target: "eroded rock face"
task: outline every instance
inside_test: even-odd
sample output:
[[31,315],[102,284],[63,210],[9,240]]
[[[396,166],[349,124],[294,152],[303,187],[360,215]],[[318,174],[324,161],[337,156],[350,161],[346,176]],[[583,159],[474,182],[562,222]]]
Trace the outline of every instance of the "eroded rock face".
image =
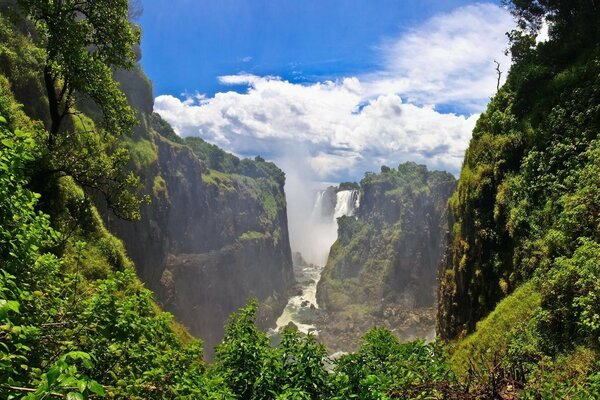
[[361,182],[361,195],[360,206],[354,216],[338,218],[338,239],[333,245],[318,288],[317,299],[325,314],[319,327],[322,339],[334,350],[354,351],[359,339],[369,329],[376,326],[386,326],[406,340],[431,336],[435,328],[434,310],[437,272],[444,246],[447,202],[456,185],[454,177],[448,173],[436,171],[430,173],[424,166],[408,163],[381,174],[368,174]]
[[[135,263],[139,275],[148,287],[154,291],[160,304],[169,311],[196,336],[205,340],[205,350],[209,357],[215,344],[222,338],[224,327],[230,314],[247,303],[252,296],[260,300],[259,324],[265,327],[272,324],[285,306],[287,293],[294,283],[291,252],[289,243],[283,174],[273,165],[262,160],[252,161],[247,160],[246,167],[261,163],[268,164],[267,171],[276,171],[275,175],[247,176],[211,170],[183,141],[179,140],[160,117],[147,113],[146,106],[140,109],[140,124],[130,145],[132,156],[132,168],[141,178],[152,202],[142,207],[142,221],[132,223],[115,219],[106,213],[105,219],[109,228],[124,240],[129,254]],[[152,96],[149,88],[143,96],[144,76],[139,71],[126,74],[129,87],[136,87],[134,100],[139,103],[146,96]]]

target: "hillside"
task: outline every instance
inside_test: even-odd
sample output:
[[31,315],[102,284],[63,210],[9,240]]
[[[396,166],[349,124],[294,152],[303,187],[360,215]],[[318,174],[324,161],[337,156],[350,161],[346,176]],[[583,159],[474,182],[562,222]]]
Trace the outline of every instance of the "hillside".
[[[512,32],[512,54],[514,63],[506,82],[479,119],[466,155],[457,190],[450,200],[450,235],[440,278],[438,321],[438,332],[443,339],[458,339],[459,347],[474,346],[482,350],[491,344],[484,357],[487,363],[507,357],[514,363],[512,373],[518,381],[532,381],[544,398],[554,391],[553,397],[567,396],[569,383],[559,381],[566,379],[574,385],[582,384],[588,375],[597,370],[600,266],[600,197],[599,151],[600,115],[600,31],[597,24],[600,10],[593,2],[514,2],[513,9],[523,28],[537,29],[543,17],[550,21],[550,40],[534,46],[533,37]],[[561,363],[567,368],[581,368],[567,379]],[[506,307],[517,298],[527,302],[517,307]],[[469,354],[475,361],[479,354]]]
[[149,195],[150,203],[141,207],[141,221],[128,222],[118,218],[101,206],[107,227],[124,241],[128,252],[145,284],[156,293],[159,303],[189,329],[192,334],[204,340],[207,354],[212,354],[213,347],[222,339],[224,326],[229,315],[254,297],[262,303],[258,324],[264,328],[272,324],[285,306],[287,293],[294,281],[288,234],[286,199],[284,192],[285,176],[280,169],[258,157],[254,160],[240,159],[198,138],[180,139],[159,115],[152,113],[153,96],[150,83],[138,66],[134,71],[122,71],[117,74],[130,104],[138,111],[139,124],[135,129],[133,136],[124,141],[132,156],[129,166],[141,179],[144,194]]
[[423,166],[412,163],[403,163],[396,170],[384,166],[380,174],[367,174],[360,184],[360,205],[355,216],[345,216],[338,219],[338,239],[332,247],[318,287],[317,296],[318,303],[325,310],[320,335],[331,350],[353,351],[360,339],[372,326],[385,326],[405,340],[434,335],[434,312],[437,270],[443,250],[446,215],[446,204],[456,185],[455,179],[448,173],[436,171],[430,172]]

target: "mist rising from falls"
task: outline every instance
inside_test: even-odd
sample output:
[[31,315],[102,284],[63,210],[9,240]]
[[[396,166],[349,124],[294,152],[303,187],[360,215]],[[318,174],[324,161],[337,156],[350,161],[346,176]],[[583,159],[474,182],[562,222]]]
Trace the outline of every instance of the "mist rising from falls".
[[344,216],[350,216],[354,214],[359,205],[359,192],[356,190],[346,190],[336,191],[335,186],[316,192],[312,210],[305,217],[307,229],[305,238],[299,245],[292,250],[299,251],[308,262],[316,265],[323,266],[326,264],[330,248],[337,238],[337,218]]
[[[294,220],[290,220],[290,233],[292,240],[292,250],[302,254],[298,257],[302,262],[295,262],[294,271],[300,292],[290,298],[283,312],[276,322],[276,329],[269,331],[272,336],[292,322],[303,333],[318,332],[318,327],[312,324],[315,311],[319,308],[316,298],[317,285],[320,279],[323,268],[327,261],[330,248],[337,238],[337,218],[344,216],[353,216],[359,204],[359,192],[355,190],[338,190],[332,186],[324,190],[320,190],[314,193],[314,200],[311,208],[306,207],[303,214],[297,215],[297,208],[292,208]],[[295,207],[299,204],[297,198],[291,200]],[[300,232],[296,227],[301,227]]]

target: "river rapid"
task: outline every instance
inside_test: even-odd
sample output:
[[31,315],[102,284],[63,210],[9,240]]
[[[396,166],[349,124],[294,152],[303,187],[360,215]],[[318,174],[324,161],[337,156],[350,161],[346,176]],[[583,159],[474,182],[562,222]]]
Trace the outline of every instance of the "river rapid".
[[[327,259],[316,259],[314,263],[305,261],[300,253],[296,253],[294,259],[294,273],[297,284],[295,292],[289,299],[285,308],[277,320],[275,328],[269,331],[270,336],[275,337],[286,326],[293,323],[302,333],[310,333],[318,335],[318,327],[314,324],[319,312],[319,306],[316,298],[317,286]],[[319,248],[315,253],[328,254],[330,248],[337,238],[337,218],[344,216],[352,216],[359,205],[359,194],[357,190],[347,190],[337,191],[331,187],[317,193],[311,214],[307,220],[315,232],[329,232],[326,240],[321,240],[318,246],[325,246],[324,250]]]

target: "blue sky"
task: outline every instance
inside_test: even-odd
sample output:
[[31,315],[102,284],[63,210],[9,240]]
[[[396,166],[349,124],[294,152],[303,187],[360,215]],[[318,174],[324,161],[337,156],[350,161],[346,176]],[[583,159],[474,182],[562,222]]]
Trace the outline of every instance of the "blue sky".
[[[461,0],[221,0],[143,0],[144,12],[140,21],[143,28],[143,66],[153,81],[156,95],[200,92],[210,96],[223,89],[218,80],[219,76],[245,72],[260,76],[275,75],[294,82],[313,82],[376,71],[380,64],[377,47],[387,39],[397,36],[437,14],[444,13],[474,2]],[[245,85],[226,89],[244,91]]]
[[514,27],[513,18],[496,2],[409,0],[170,0],[145,0],[141,23],[143,30],[143,67],[155,85],[155,110],[167,120],[181,136],[198,136],[242,157],[262,156],[277,163],[287,173],[288,181],[323,183],[360,180],[366,171],[378,171],[381,165],[396,166],[401,162],[413,161],[457,174],[477,118],[496,91],[495,59],[505,73],[510,68],[510,59],[504,54],[507,46],[506,32]]
[[360,181],[366,171],[379,171],[381,165],[395,166],[408,160],[458,174],[477,118],[496,91],[496,59],[505,73],[510,67],[505,33],[514,27],[513,18],[496,2],[409,0],[144,0],[142,65],[153,82],[156,97],[154,109],[182,136],[198,136],[242,157],[262,156],[277,163],[286,173],[286,189],[291,246],[304,251],[317,237],[306,223],[313,207],[314,190],[335,182]]

